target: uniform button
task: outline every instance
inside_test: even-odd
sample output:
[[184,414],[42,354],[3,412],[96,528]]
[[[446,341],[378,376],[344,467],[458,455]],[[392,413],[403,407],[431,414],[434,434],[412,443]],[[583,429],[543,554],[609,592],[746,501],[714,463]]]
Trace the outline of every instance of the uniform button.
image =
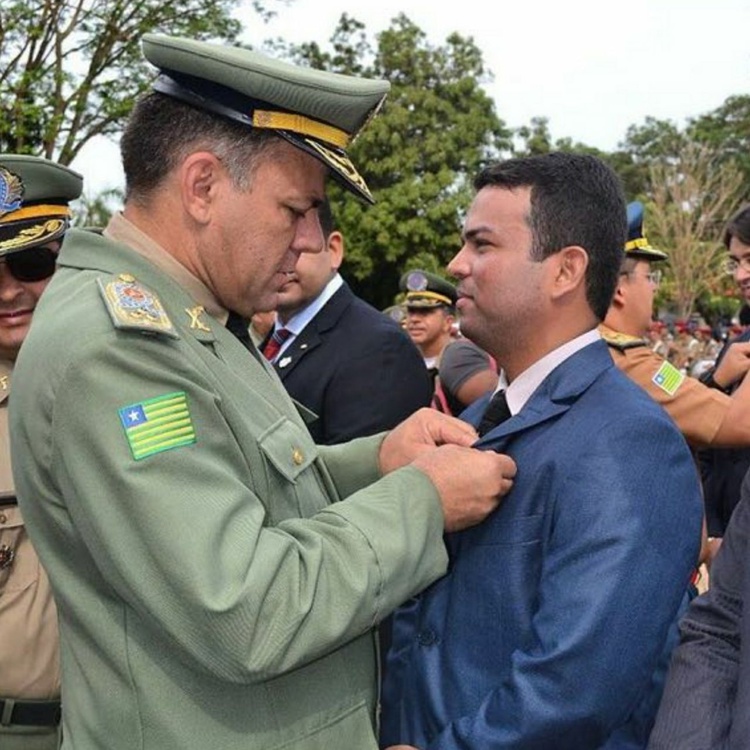
[[304,461],[304,456],[301,450],[296,447],[292,452],[292,458],[293,462],[296,466],[300,466]]
[[7,522],[7,517],[5,513],[1,513],[0,511],[0,524],[3,524]]
[[418,643],[422,646],[427,646],[427,647],[435,645],[439,641],[437,634],[431,629],[426,629],[419,633],[418,638]]

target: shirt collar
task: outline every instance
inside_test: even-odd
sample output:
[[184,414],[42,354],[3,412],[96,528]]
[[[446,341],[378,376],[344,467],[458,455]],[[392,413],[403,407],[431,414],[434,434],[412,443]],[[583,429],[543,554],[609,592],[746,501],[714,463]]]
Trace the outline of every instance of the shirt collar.
[[335,293],[343,284],[343,278],[337,273],[326,285],[318,296],[305,307],[293,315],[286,324],[282,325],[278,319],[276,320],[274,331],[282,327],[290,331],[294,336],[299,335],[308,324],[318,313]]
[[161,246],[120,213],[118,212],[113,215],[103,233],[105,237],[126,245],[147,259],[176,282],[210,315],[224,324],[229,313],[218,301],[210,289]]
[[593,329],[569,341],[545,355],[519,375],[512,383],[508,383],[505,372],[501,370],[497,387],[495,391],[506,390],[506,398],[511,414],[514,415],[522,409],[534,392],[549,374],[562,363],[578,351],[601,338],[597,329]]

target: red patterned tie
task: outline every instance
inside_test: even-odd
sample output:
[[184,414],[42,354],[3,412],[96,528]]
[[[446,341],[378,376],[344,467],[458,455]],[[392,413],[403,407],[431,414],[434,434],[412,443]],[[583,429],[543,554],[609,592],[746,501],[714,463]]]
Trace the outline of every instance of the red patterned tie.
[[269,361],[273,362],[280,350],[284,342],[288,339],[291,334],[290,330],[284,328],[280,328],[275,330],[263,349],[263,354]]

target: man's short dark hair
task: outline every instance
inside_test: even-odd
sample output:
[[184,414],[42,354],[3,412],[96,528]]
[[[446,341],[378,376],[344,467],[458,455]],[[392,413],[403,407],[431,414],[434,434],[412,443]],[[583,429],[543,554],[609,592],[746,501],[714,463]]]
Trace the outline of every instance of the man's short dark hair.
[[126,200],[144,201],[151,192],[160,185],[170,171],[192,152],[205,149],[218,157],[229,173],[236,187],[247,190],[254,170],[267,150],[285,142],[272,132],[255,129],[206,112],[159,93],[150,92],[138,100],[128,120],[120,145],[126,184]]
[[324,238],[326,241],[332,232],[337,229],[336,221],[332,211],[329,199],[327,197],[320,205],[318,209],[319,215],[319,219]]
[[627,236],[626,205],[621,183],[614,171],[598,158],[588,155],[555,152],[542,155],[512,159],[485,168],[473,182],[477,192],[485,187],[498,187],[503,189],[530,188],[530,207],[529,224],[532,236],[531,258],[540,262],[568,246],[579,245],[587,251],[589,258],[586,280],[586,296],[592,310],[599,320],[603,320],[613,297],[624,253],[624,246]]
[[732,238],[735,237],[744,245],[750,245],[750,203],[741,208],[731,217],[726,226],[723,237],[723,243],[728,250]]

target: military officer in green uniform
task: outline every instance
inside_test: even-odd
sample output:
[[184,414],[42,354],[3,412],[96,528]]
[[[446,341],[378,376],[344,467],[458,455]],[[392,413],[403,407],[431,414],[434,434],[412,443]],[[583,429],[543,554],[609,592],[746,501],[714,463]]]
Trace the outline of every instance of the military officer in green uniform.
[[124,750],[256,749],[315,750],[376,750],[377,658],[373,627],[395,607],[443,574],[448,562],[442,532],[480,522],[511,486],[512,460],[470,448],[476,434],[464,425],[426,408],[389,433],[334,447],[317,447],[272,369],[248,339],[247,320],[256,312],[275,308],[280,288],[302,252],[318,252],[323,245],[318,215],[328,173],[366,201],[371,195],[345,149],[380,104],[388,85],[291,66],[242,49],[147,34],[142,43],[147,59],[161,71],[152,91],[136,104],[121,141],[127,201],[101,235],[71,230],[19,361],[11,411],[12,445],[19,500],[59,605],[64,702],[62,748]]
[[11,470],[8,410],[15,359],[28,332],[37,302],[53,274],[59,249],[70,220],[69,202],[79,197],[82,189],[82,177],[74,171],[45,159],[24,155],[0,154],[0,749],[5,750],[53,750],[59,746],[60,705],[60,659],[56,610],[48,578],[29,539],[18,504]]
[[440,360],[444,349],[454,339],[456,320],[455,305],[458,297],[455,286],[436,274],[417,269],[403,274],[399,283],[400,290],[405,293],[404,303],[405,311],[405,329],[410,337],[421,353],[426,367],[433,382],[433,391],[438,394],[438,375]]

